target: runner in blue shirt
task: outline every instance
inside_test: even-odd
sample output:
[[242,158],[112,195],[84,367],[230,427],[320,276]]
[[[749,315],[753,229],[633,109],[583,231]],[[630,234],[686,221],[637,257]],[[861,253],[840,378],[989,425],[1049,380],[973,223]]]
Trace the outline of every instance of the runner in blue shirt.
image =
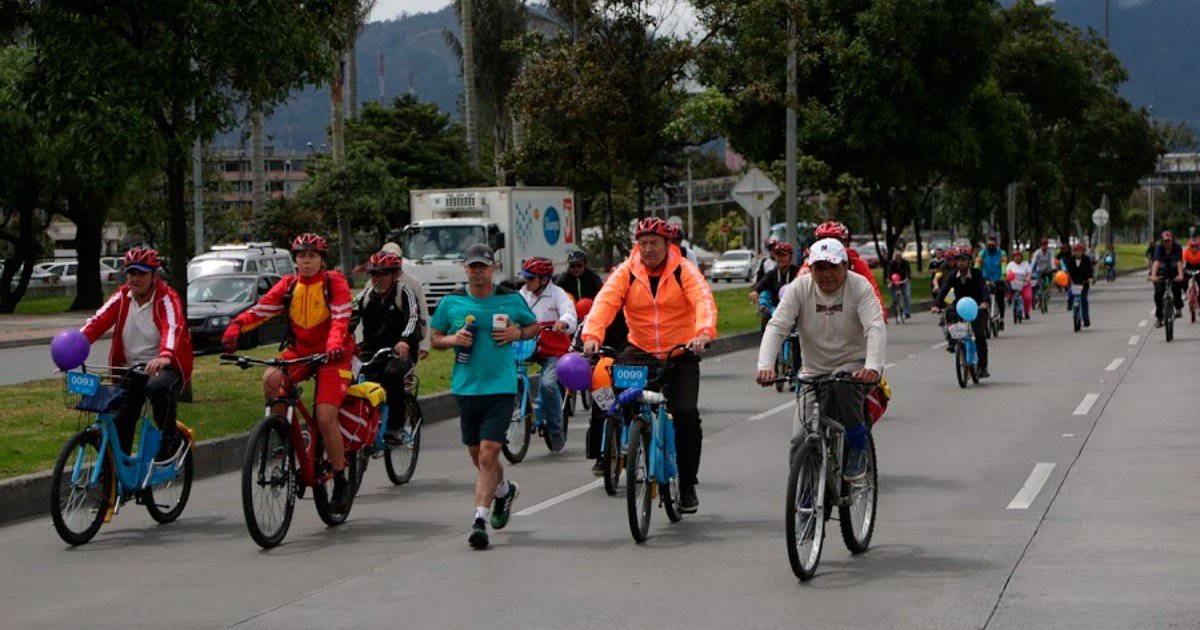
[[994,295],[996,303],[996,313],[1005,314],[1004,301],[1006,284],[1003,280],[1003,271],[1008,261],[1005,251],[998,248],[996,236],[988,236],[985,249],[980,250],[974,265],[981,270],[983,278],[988,283],[988,288]]

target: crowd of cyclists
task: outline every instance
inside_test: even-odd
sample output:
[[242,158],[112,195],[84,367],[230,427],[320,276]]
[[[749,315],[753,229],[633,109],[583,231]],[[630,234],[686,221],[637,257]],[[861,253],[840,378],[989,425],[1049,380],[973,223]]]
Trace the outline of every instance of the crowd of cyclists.
[[[521,487],[507,476],[500,459],[513,413],[518,380],[510,343],[537,339],[542,409],[552,453],[565,447],[563,408],[557,373],[558,358],[573,349],[595,358],[602,349],[619,352],[618,363],[636,364],[654,358],[670,361],[667,406],[673,420],[679,475],[679,506],[685,514],[698,511],[703,430],[699,408],[700,357],[717,334],[717,305],[702,270],[690,258],[678,227],[655,217],[637,222],[631,255],[604,277],[589,267],[587,253],[572,250],[560,275],[548,258],[534,257],[523,261],[519,288],[495,282],[496,254],[485,244],[471,245],[464,254],[466,284],[443,298],[430,315],[420,281],[404,272],[399,246],[388,244],[368,259],[369,285],[355,296],[345,276],[328,267],[329,245],[319,234],[301,234],[290,243],[297,271],[278,281],[258,302],[231,322],[221,339],[224,352],[235,353],[246,335],[273,317],[288,318],[281,358],[324,355],[323,363],[291,367],[290,382],[315,378],[315,419],[333,469],[332,511],[346,511],[351,489],[337,412],[359,366],[393,398],[403,394],[407,374],[432,351],[455,351],[449,388],[458,408],[461,440],[476,471],[473,513],[468,541],[475,549],[489,546],[489,531],[505,528]],[[765,385],[778,379],[776,358],[784,339],[798,331],[800,356],[792,377],[843,373],[883,389],[888,313],[879,287],[867,263],[849,246],[850,231],[832,220],[817,227],[813,246],[800,252],[789,242],[767,241],[768,256],[758,268],[749,301],[762,307],[762,339],[754,378]],[[133,428],[147,399],[163,438],[156,460],[168,461],[183,445],[175,430],[176,399],[191,375],[192,351],[180,298],[159,276],[161,261],[153,248],[135,247],[124,255],[126,282],[82,328],[91,343],[112,328],[111,366],[147,365],[148,380],[141,381],[116,416],[125,453],[132,447]],[[1032,252],[1007,255],[990,236],[982,248],[959,247],[935,251],[930,267],[935,311],[953,312],[955,302],[970,297],[982,308],[1004,312],[1005,301],[1020,297],[1029,318],[1036,288],[1059,273],[1083,290],[1068,297],[1079,302],[1084,327],[1090,326],[1089,287],[1096,279],[1096,265],[1080,242],[1052,256],[1046,238]],[[848,449],[843,474],[847,482],[863,478],[870,406],[861,387],[835,387],[828,405],[845,430]],[[1200,238],[1192,238],[1185,250],[1166,231],[1152,253],[1149,277],[1155,284],[1155,305],[1169,288],[1179,312],[1185,273],[1200,272]],[[911,318],[911,268],[898,251],[884,270],[904,304],[892,316]],[[603,474],[599,443],[606,410],[592,405],[585,455],[596,461],[593,473]],[[974,319],[980,378],[988,378],[987,316]],[[282,372],[273,368],[265,371],[261,387],[267,402],[281,397]],[[801,434],[808,405],[799,404],[795,413],[793,438]],[[1116,255],[1106,250],[1101,264],[1112,273]],[[801,387],[801,400],[813,393]]]

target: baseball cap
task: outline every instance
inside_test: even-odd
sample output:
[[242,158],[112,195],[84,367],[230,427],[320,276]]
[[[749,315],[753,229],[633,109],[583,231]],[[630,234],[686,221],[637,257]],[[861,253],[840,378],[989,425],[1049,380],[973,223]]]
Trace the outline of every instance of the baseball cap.
[[494,264],[494,253],[492,249],[486,245],[481,243],[477,243],[469,246],[466,251],[464,257],[464,264],[469,265],[479,263],[490,265]]
[[131,270],[131,269],[140,271],[146,273],[153,273],[156,269],[153,267],[145,264],[139,263],[135,263],[124,266],[125,271]]
[[826,238],[818,241],[813,244],[809,251],[809,256],[807,262],[810,266],[818,262],[827,262],[835,264],[844,264],[847,260],[847,255],[845,247],[839,240],[832,238]]

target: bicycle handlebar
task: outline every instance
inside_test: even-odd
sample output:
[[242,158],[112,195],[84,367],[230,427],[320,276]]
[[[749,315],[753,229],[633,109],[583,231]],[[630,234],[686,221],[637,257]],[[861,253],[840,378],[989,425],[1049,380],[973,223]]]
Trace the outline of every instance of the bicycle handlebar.
[[836,373],[821,375],[813,377],[801,377],[792,375],[779,377],[759,382],[762,386],[772,385],[778,383],[795,381],[802,386],[821,386],[835,384],[845,384],[865,388],[874,388],[879,382],[868,382],[857,379],[851,373],[843,372]]
[[280,368],[306,364],[321,364],[327,361],[327,354],[314,354],[292,359],[257,359],[250,357],[228,354],[221,354],[220,359],[222,365],[235,365],[244,371],[255,365]]

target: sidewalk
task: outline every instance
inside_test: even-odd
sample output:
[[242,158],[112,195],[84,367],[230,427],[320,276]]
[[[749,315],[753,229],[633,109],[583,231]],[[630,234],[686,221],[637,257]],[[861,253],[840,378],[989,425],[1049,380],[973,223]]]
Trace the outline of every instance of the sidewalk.
[[71,312],[51,315],[0,315],[0,349],[43,345],[49,344],[55,334],[66,328],[80,328],[92,314],[84,312]]

